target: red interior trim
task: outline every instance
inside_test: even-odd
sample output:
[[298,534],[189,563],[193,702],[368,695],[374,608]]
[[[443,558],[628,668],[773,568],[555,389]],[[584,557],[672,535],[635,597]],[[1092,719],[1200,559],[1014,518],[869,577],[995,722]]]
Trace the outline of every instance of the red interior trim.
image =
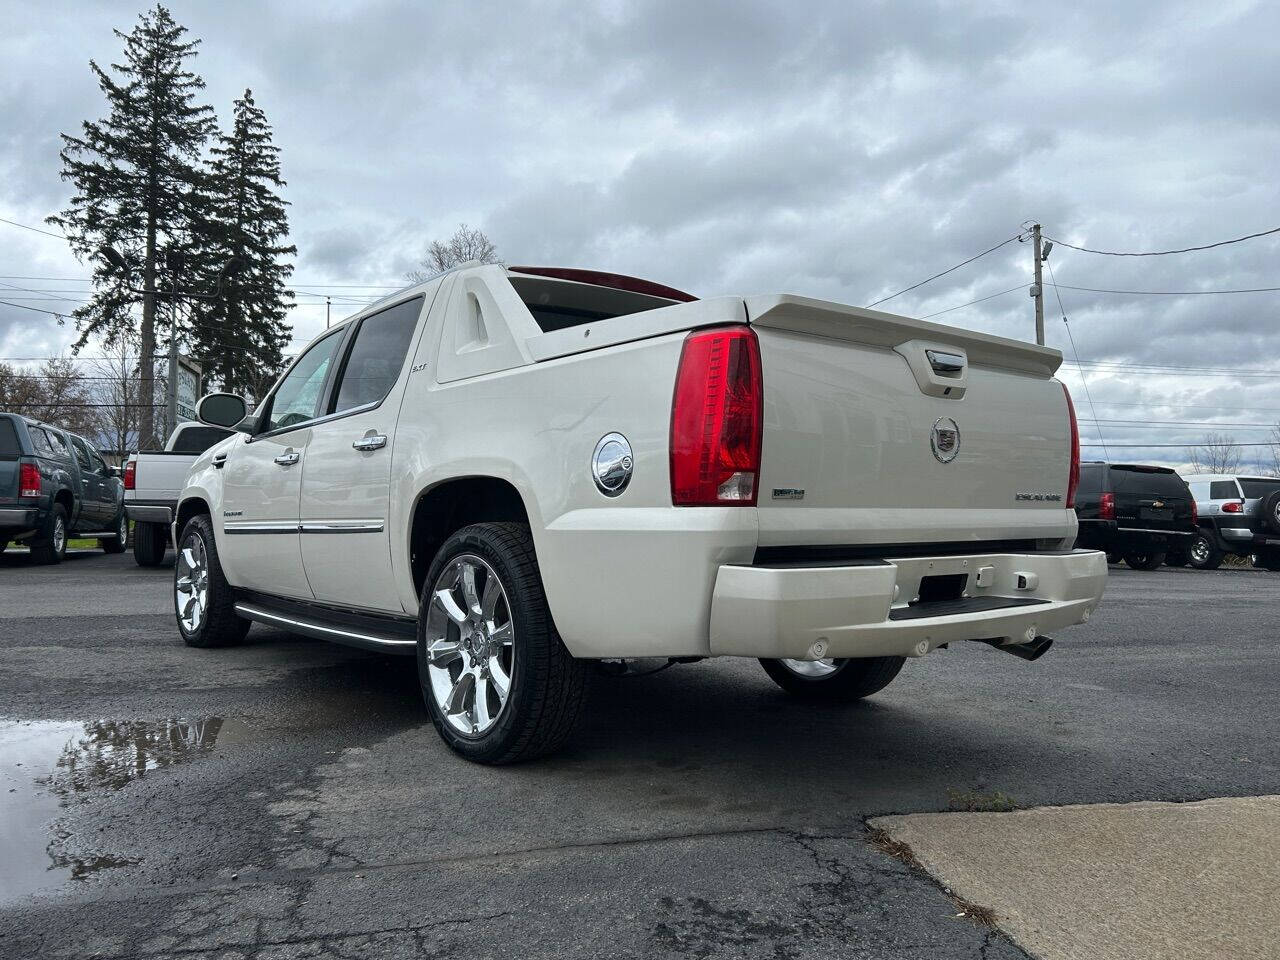
[[548,277],[617,289],[684,302],[697,301],[697,297],[668,286],[625,275],[599,271],[569,268],[526,266],[513,266],[506,268],[511,272]]

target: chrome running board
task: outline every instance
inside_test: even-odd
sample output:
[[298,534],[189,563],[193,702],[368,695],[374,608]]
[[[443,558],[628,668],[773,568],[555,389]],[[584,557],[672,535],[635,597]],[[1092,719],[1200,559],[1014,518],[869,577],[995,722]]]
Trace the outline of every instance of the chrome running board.
[[[373,623],[366,625],[345,624],[338,626],[312,615],[304,615],[292,610],[286,613],[270,609],[263,605],[241,601],[235,604],[235,612],[245,618],[265,625],[277,627],[310,637],[383,652],[403,654],[414,654],[418,642],[404,633]],[[336,618],[355,619],[335,612]],[[412,629],[411,622],[405,620],[404,627]]]

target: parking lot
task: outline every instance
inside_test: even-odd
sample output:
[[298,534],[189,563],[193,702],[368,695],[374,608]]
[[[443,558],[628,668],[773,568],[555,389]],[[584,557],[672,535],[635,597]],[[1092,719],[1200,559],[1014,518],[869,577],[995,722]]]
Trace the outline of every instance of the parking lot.
[[568,750],[548,760],[510,768],[479,768],[451,754],[431,729],[417,691],[414,664],[254,627],[245,647],[191,650],[178,640],[170,608],[171,566],[144,571],[129,557],[76,551],[59,567],[34,567],[12,550],[0,557],[0,754],[6,758],[0,787],[0,953],[6,957],[416,955],[472,957],[1025,956],[1013,942],[965,917],[937,882],[868,842],[867,817],[970,807],[1198,799],[1277,794],[1280,660],[1274,641],[1280,575],[1250,570],[1136,572],[1113,566],[1107,598],[1092,622],[1067,632],[1044,659],[1030,664],[971,643],[909,662],[897,682],[870,701],[841,709],[800,704],[779,691],[754,661],[706,661],[647,676],[597,681],[584,724]]

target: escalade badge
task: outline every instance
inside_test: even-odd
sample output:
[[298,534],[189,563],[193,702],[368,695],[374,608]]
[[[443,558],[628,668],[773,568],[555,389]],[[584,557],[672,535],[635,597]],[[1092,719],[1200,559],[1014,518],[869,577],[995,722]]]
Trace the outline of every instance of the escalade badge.
[[944,463],[949,463],[957,456],[961,440],[958,426],[952,418],[942,417],[937,420],[933,426],[930,438],[930,443],[933,454],[938,461]]
[[1154,508],[1163,508],[1166,504],[1160,500],[1154,500],[1151,505]]

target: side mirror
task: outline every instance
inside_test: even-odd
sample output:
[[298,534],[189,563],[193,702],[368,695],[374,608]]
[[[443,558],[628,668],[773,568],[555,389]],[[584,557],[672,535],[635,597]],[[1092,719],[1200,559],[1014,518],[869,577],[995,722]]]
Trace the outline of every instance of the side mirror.
[[106,465],[106,474],[108,477],[117,478],[121,476],[121,472],[120,468],[110,465]]
[[228,393],[212,393],[202,398],[197,404],[196,415],[199,421],[206,424],[230,429],[236,427],[247,415],[247,405],[242,397]]

